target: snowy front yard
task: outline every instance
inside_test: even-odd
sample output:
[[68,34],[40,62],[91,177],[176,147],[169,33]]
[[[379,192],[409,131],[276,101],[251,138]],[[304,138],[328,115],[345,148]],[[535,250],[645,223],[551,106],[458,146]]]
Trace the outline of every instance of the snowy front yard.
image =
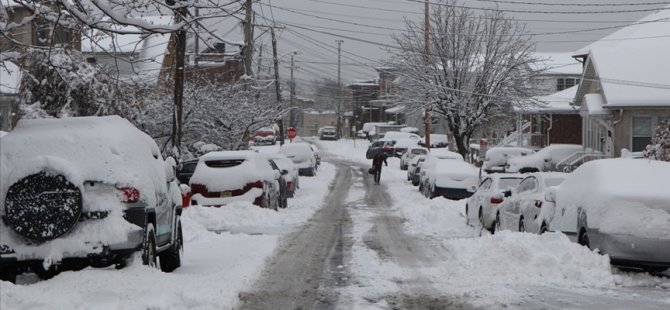
[[[89,268],[76,272],[65,272],[48,281],[39,281],[31,275],[20,276],[18,285],[0,281],[0,309],[218,309],[239,306],[240,293],[252,290],[269,260],[281,250],[287,235],[300,229],[323,206],[324,198],[332,189],[333,181],[344,166],[352,171],[351,186],[344,200],[352,226],[347,233],[352,245],[343,265],[336,267],[349,273],[335,290],[339,294],[337,309],[390,309],[399,306],[388,296],[403,296],[416,289],[419,293],[434,292],[435,296],[448,296],[455,302],[483,308],[598,308],[614,304],[616,308],[635,306],[661,309],[670,307],[670,279],[641,273],[622,272],[610,266],[609,258],[590,251],[557,232],[541,235],[506,232],[491,234],[465,224],[464,210],[465,200],[453,201],[442,198],[427,199],[406,180],[406,172],[399,170],[399,159],[391,158],[383,171],[380,185],[373,185],[365,171],[372,161],[365,159],[366,141],[341,140],[332,142],[317,142],[322,151],[323,163],[316,177],[301,177],[300,186],[295,198],[289,199],[289,207],[278,212],[259,208],[247,203],[239,203],[220,208],[189,207],[183,212],[184,248],[182,267],[170,274],[142,266],[138,255],[133,265],[122,270]],[[265,147],[262,152],[274,151],[276,147]],[[407,242],[396,247],[386,243]]]

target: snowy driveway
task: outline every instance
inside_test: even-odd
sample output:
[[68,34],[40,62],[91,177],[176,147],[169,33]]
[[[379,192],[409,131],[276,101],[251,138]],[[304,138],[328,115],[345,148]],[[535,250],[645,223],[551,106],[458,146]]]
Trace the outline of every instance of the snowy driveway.
[[51,280],[38,282],[30,276],[24,276],[20,285],[0,282],[0,309],[339,309],[499,309],[666,309],[670,308],[670,279],[643,274],[622,272],[610,267],[608,259],[570,242],[561,234],[534,235],[508,232],[480,237],[480,229],[467,226],[463,217],[464,201],[452,201],[441,198],[428,200],[406,181],[405,172],[398,169],[398,159],[390,159],[382,175],[382,185],[375,185],[366,173],[369,161],[364,158],[366,142],[341,141],[318,142],[325,162],[315,178],[301,178],[301,188],[287,209],[276,212],[242,204],[221,208],[188,208],[184,213],[185,256],[182,267],[170,275],[136,264],[122,270],[88,268],[78,272],[65,272]]

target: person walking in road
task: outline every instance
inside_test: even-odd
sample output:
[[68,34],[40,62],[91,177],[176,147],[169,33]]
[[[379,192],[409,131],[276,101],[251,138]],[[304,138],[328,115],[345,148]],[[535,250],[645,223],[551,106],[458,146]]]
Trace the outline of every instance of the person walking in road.
[[387,167],[388,165],[386,158],[387,157],[385,153],[381,151],[378,151],[373,158],[373,162],[372,164],[375,171],[374,178],[376,184],[379,184],[380,180],[382,167],[382,163],[384,163]]

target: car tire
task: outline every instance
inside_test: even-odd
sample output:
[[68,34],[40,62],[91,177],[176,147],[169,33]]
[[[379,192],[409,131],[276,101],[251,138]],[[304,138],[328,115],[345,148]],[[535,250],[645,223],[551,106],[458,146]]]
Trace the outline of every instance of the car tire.
[[483,211],[481,207],[480,206],[478,213],[478,218],[479,222],[482,227],[486,228],[484,224],[483,213]]
[[[6,271],[8,270],[3,270],[3,274],[2,272],[1,274],[0,272],[0,281],[5,281],[10,282],[15,284],[16,282],[17,275],[15,271],[11,272],[8,272]],[[5,274],[4,272],[7,272]]]
[[544,223],[542,223],[540,230],[540,234],[544,234],[544,233],[548,232],[548,228],[546,224]]
[[578,236],[578,243],[581,245],[586,247],[590,249],[590,240],[587,232],[586,229],[582,228]]
[[518,229],[519,232],[526,232],[526,228],[525,226],[523,217],[520,217]]
[[38,264],[36,265],[32,265],[30,268],[32,272],[36,274],[39,278],[43,280],[47,280],[52,278],[59,274],[62,271],[57,266],[53,265],[52,265],[47,269],[44,268],[42,264]]
[[495,229],[493,230],[497,231],[501,231],[502,229],[502,224],[500,216],[500,213],[497,213],[496,216],[494,225]]
[[183,238],[181,221],[179,215],[176,220],[176,225],[175,229],[176,235],[174,243],[170,249],[164,252],[159,255],[160,260],[160,267],[163,272],[171,272],[180,267],[181,265],[181,254],[183,251]]
[[143,265],[149,266],[151,268],[158,268],[157,261],[156,245],[155,232],[154,226],[152,223],[148,223],[145,228],[145,233],[142,245],[142,261]]

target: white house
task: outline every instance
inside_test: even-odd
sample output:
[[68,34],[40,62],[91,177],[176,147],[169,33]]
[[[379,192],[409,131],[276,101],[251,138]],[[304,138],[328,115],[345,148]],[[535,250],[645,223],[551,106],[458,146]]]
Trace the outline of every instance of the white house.
[[579,106],[583,127],[583,145],[587,151],[600,152],[606,157],[620,157],[623,149],[638,152],[644,150],[661,120],[670,118],[670,21],[670,5],[664,9],[643,18],[639,21],[623,28],[575,52],[574,56],[584,62],[584,72],[575,99],[575,105]]

